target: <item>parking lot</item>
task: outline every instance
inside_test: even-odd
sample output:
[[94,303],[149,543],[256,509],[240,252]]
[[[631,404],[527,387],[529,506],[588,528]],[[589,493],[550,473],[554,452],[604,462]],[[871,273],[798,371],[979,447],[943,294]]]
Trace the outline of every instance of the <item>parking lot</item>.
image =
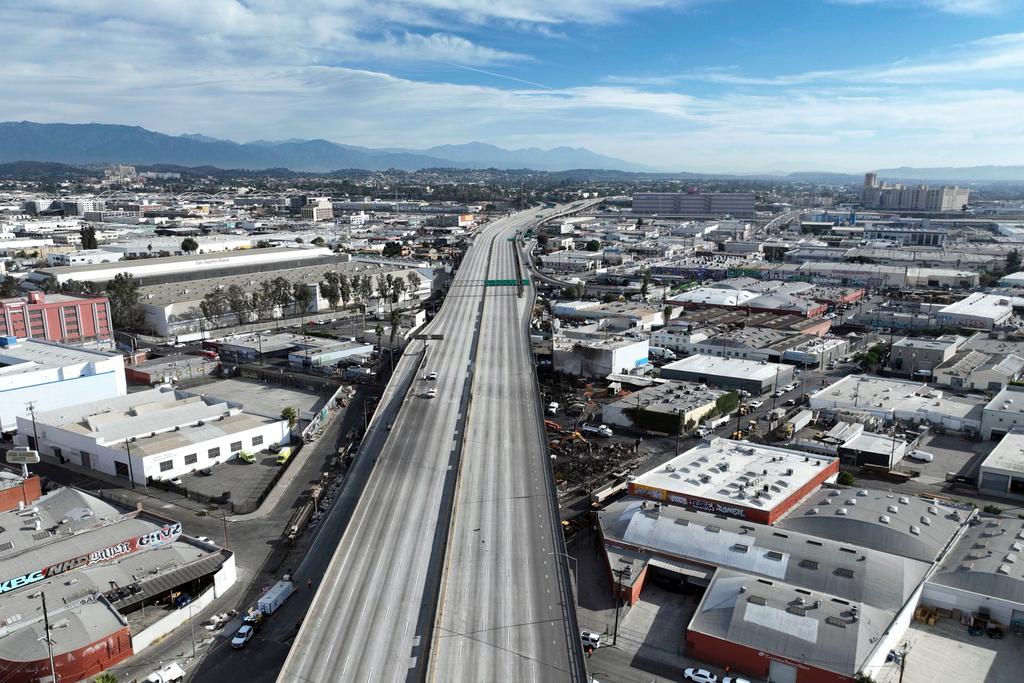
[[906,636],[908,651],[901,678],[900,666],[894,662],[889,664],[872,677],[878,683],[932,683],[939,681],[955,681],[959,683],[1019,683],[1024,667],[1024,649],[1021,636],[1008,634],[1005,639],[996,640],[983,636],[970,637],[965,626],[948,619],[942,619],[933,626],[926,626],[914,621]]
[[[195,473],[181,476],[182,487],[191,492],[213,498],[229,492],[234,512],[245,512],[255,508],[259,499],[277,474],[281,466],[276,464],[277,455],[263,451],[254,454],[256,458],[256,463],[247,463],[239,458],[234,458],[210,468],[211,475],[207,476]],[[299,457],[293,452],[293,457]]]
[[958,435],[940,434],[931,434],[925,438],[918,447],[919,450],[932,454],[935,458],[931,463],[908,458],[902,464],[909,468],[920,471],[921,475],[917,478],[918,482],[928,484],[939,484],[944,483],[946,472],[976,478],[981,463],[994,446],[994,442],[979,442]]

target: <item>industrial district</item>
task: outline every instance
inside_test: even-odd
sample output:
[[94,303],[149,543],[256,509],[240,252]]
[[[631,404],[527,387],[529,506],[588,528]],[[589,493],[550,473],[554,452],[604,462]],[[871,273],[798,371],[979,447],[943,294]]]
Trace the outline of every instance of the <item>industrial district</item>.
[[114,165],[72,176],[0,179],[0,420],[5,464],[0,472],[0,682],[114,681],[297,681],[829,683],[1017,682],[1024,663],[1024,201],[1004,188],[904,185],[868,172],[861,185],[591,180],[481,171],[374,172],[350,177],[237,177]]

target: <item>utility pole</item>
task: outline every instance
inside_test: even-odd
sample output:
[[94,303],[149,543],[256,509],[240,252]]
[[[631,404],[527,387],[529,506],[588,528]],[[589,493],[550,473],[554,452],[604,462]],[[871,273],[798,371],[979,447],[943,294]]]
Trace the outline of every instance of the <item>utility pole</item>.
[[35,401],[28,401],[26,405],[30,412],[32,421],[33,433],[33,449],[39,452],[40,446],[36,426],[36,421],[34,411]]
[[910,649],[905,641],[902,647],[900,663],[900,672],[899,683],[903,683],[903,677],[906,664],[907,657]]
[[228,535],[228,528],[226,518],[226,509],[222,507],[222,517],[224,540],[224,548],[229,550]]
[[134,491],[135,485],[133,471],[131,450],[130,449],[130,442],[132,437],[126,437],[125,444],[128,462],[129,476],[131,487]]
[[55,683],[59,680],[56,673],[53,652],[53,642],[50,636],[51,629],[48,618],[48,614],[44,592],[40,591],[44,621],[44,637],[46,641],[52,681]]
[[615,575],[617,580],[617,588],[615,596],[616,611],[615,612],[615,622],[613,636],[613,646],[617,644],[617,639],[621,604],[622,576],[626,573],[626,569],[612,570]]
[[675,450],[675,457],[679,455],[680,432],[682,431],[683,425],[681,424],[682,420],[682,416],[681,409],[677,407],[675,413],[676,411],[676,427]]

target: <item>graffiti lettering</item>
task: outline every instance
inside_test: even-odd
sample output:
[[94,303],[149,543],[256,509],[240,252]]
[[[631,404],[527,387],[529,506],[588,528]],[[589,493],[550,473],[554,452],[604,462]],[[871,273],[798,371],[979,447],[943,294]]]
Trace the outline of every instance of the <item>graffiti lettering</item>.
[[44,577],[44,571],[37,571],[12,579],[6,581],[0,582],[0,594],[8,592],[36,582],[41,581]]

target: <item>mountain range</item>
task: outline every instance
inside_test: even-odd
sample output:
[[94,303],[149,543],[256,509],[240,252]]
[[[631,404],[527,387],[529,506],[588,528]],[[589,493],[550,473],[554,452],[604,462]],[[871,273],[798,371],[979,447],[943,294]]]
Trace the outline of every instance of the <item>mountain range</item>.
[[479,142],[438,146],[423,150],[401,149],[377,149],[340,144],[320,139],[309,140],[259,141],[241,143],[195,134],[172,136],[133,126],[102,124],[45,124],[30,122],[0,122],[0,162],[31,161],[73,164],[168,164],[243,169],[286,168],[294,171],[325,172],[342,169],[386,170],[395,169],[412,171],[427,168],[464,168],[531,169],[541,171],[559,171],[582,168],[627,171],[651,171],[646,167],[596,153],[583,148],[559,147],[548,150],[533,148],[510,150]]

